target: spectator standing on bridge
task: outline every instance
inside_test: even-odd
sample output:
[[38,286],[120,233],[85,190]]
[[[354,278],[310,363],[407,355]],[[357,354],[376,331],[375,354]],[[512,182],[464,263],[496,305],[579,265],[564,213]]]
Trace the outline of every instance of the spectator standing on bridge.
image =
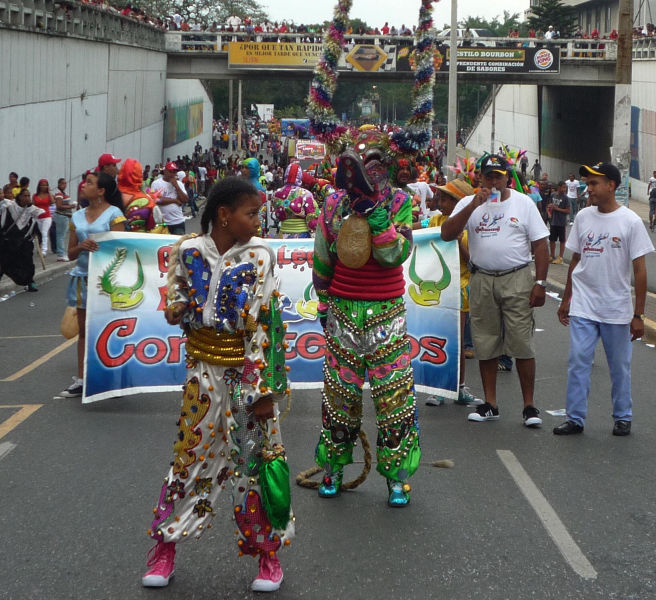
[[[544,305],[548,262],[547,237],[549,233],[532,199],[508,187],[508,167],[504,157],[493,155],[486,158],[481,165],[482,187],[475,195],[463,198],[442,226],[442,238],[446,241],[454,240],[467,228],[472,270],[470,285],[470,315],[472,331],[486,401],[468,416],[468,420],[481,422],[500,418],[496,397],[496,381],[498,358],[504,353],[515,357],[524,403],[523,417],[526,427],[536,427],[543,423],[534,405],[535,355],[532,341],[534,325],[533,308]],[[535,257],[535,281],[529,268],[532,253]]]
[[185,218],[182,209],[183,205],[188,202],[188,197],[184,189],[182,184],[177,181],[177,177],[178,167],[176,163],[169,161],[165,165],[162,177],[154,181],[151,186],[153,193],[159,193],[157,203],[161,210],[162,215],[170,233],[176,235],[181,235],[185,233]]
[[[569,435],[583,432],[587,411],[587,401],[590,390],[590,373],[596,345],[601,337],[608,363],[612,385],[611,391],[614,425],[612,433],[617,436],[630,435],[632,418],[631,375],[632,342],[644,334],[644,312],[647,288],[646,255],[655,250],[639,216],[616,201],[615,192],[621,181],[620,169],[609,163],[599,163],[591,167],[583,164],[580,168],[580,175],[586,175],[591,206],[582,210],[575,221],[566,246],[573,252],[563,298],[558,311],[558,318],[563,325],[570,325],[570,343],[566,405],[567,420],[552,431],[557,435]],[[635,281],[635,304],[633,304],[631,290],[631,272]]]

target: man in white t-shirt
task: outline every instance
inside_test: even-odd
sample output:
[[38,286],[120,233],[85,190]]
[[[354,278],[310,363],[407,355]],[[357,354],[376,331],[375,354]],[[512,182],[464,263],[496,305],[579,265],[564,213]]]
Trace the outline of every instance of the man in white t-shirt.
[[205,196],[207,191],[207,168],[203,165],[199,165],[197,169],[198,173],[199,183],[200,183],[199,188],[199,195]]
[[[580,434],[584,428],[587,411],[587,401],[590,390],[590,375],[596,344],[602,339],[611,377],[614,427],[612,435],[625,436],[630,434],[632,418],[631,371],[632,341],[641,337],[644,332],[644,312],[647,284],[645,255],[655,250],[639,216],[615,201],[615,192],[621,181],[620,171],[611,163],[600,163],[591,167],[583,165],[580,169],[580,175],[586,175],[591,206],[582,210],[575,221],[565,246],[573,252],[562,302],[558,310],[558,317],[562,325],[570,325],[570,343],[566,405],[567,420],[552,431],[557,435]],[[631,272],[635,281],[635,306],[632,300],[631,285]]]
[[[528,427],[540,426],[542,421],[533,403],[535,376],[535,354],[532,342],[533,334],[533,308],[544,305],[548,259],[547,238],[549,233],[533,200],[527,196],[507,187],[509,172],[505,157],[492,154],[481,163],[482,187],[475,195],[465,197],[458,203],[447,221],[442,224],[441,235],[445,241],[455,240],[463,230],[467,229],[472,272],[470,283],[470,316],[473,341],[479,363],[484,393],[486,401],[467,417],[471,421],[479,422],[499,419],[496,395],[496,378],[499,356],[505,354],[515,357],[524,401],[524,424]],[[535,257],[535,281],[530,270],[531,252]]]
[[570,222],[574,222],[573,221],[578,211],[578,198],[580,183],[575,177],[573,173],[570,173],[568,179],[565,183],[567,188],[567,197],[570,202],[571,211],[570,212]]
[[182,184],[177,179],[178,166],[173,162],[167,162],[164,168],[161,179],[157,179],[152,183],[151,188],[154,192],[162,192],[157,199],[162,215],[170,233],[176,235],[183,235],[185,232],[185,218],[181,207],[188,202],[188,197]]

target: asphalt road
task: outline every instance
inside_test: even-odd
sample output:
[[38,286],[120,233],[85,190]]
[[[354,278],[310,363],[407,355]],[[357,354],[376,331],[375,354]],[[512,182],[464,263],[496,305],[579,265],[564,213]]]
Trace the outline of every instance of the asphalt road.
[[[412,503],[404,510],[387,508],[385,481],[373,471],[360,488],[333,500],[318,499],[315,491],[293,486],[293,500],[297,518],[297,539],[281,555],[286,580],[275,598],[347,599],[497,599],[598,598],[647,599],[656,597],[656,493],[652,463],[656,437],[656,414],[651,407],[654,349],[639,341],[633,346],[634,430],[628,438],[612,437],[609,373],[600,349],[594,366],[589,418],[584,435],[559,439],[550,430],[563,420],[545,412],[564,407],[568,334],[556,321],[557,302],[551,297],[537,315],[538,380],[536,405],[543,411],[544,425],[539,431],[523,428],[517,375],[499,374],[500,421],[492,423],[468,423],[466,408],[458,406],[426,407],[419,395],[423,461],[413,483]],[[21,293],[0,304],[0,499],[0,599],[234,599],[255,597],[247,588],[256,571],[255,560],[237,557],[229,497],[225,495],[213,527],[201,540],[179,545],[176,578],[165,590],[145,590],[139,584],[150,542],[146,534],[157,495],[170,460],[180,395],[152,394],[119,398],[82,406],[78,400],[53,398],[75,374],[75,346],[56,353],[35,369],[12,381],[6,379],[63,344],[58,329],[64,303],[66,276],[42,284],[37,294]],[[291,411],[282,425],[292,475],[312,466],[320,419],[320,391],[296,390]],[[469,360],[467,380],[475,393],[482,392],[475,361]],[[367,397],[365,427],[370,440],[375,440],[371,402]],[[452,458],[453,469],[434,468],[433,461]],[[357,476],[360,464],[347,469],[347,479]]]

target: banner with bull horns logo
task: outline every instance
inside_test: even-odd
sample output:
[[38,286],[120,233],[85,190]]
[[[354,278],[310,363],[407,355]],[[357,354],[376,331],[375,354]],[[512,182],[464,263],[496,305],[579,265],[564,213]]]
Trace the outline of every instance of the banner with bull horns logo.
[[[177,236],[110,232],[94,236],[101,248],[91,254],[88,283],[84,403],[137,393],[180,390],[185,377],[184,333],[179,327],[167,325],[164,316],[169,254]],[[415,231],[413,252],[405,264],[407,319],[416,389],[453,398],[457,397],[459,364],[459,318],[460,292],[458,251],[456,242],[442,242],[438,228]],[[286,356],[293,388],[320,388],[323,380],[322,369],[325,343],[317,312],[317,298],[311,281],[313,240],[269,240],[277,258],[276,275],[279,279],[288,346]]]

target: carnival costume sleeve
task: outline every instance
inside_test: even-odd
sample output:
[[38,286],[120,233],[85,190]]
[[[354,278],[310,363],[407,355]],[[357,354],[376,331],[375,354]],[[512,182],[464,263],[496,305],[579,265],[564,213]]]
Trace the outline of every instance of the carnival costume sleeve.
[[317,314],[318,318],[326,317],[327,313],[329,293],[328,290],[333,277],[335,264],[337,259],[334,241],[329,236],[329,231],[326,225],[324,215],[324,209],[322,209],[320,214],[319,223],[316,229],[314,241],[313,264],[313,284],[319,300],[318,305]]
[[408,257],[412,249],[412,201],[410,196],[397,189],[393,196],[391,205],[381,204],[367,217],[372,236],[372,255],[375,261],[382,266],[391,267],[400,266]]

